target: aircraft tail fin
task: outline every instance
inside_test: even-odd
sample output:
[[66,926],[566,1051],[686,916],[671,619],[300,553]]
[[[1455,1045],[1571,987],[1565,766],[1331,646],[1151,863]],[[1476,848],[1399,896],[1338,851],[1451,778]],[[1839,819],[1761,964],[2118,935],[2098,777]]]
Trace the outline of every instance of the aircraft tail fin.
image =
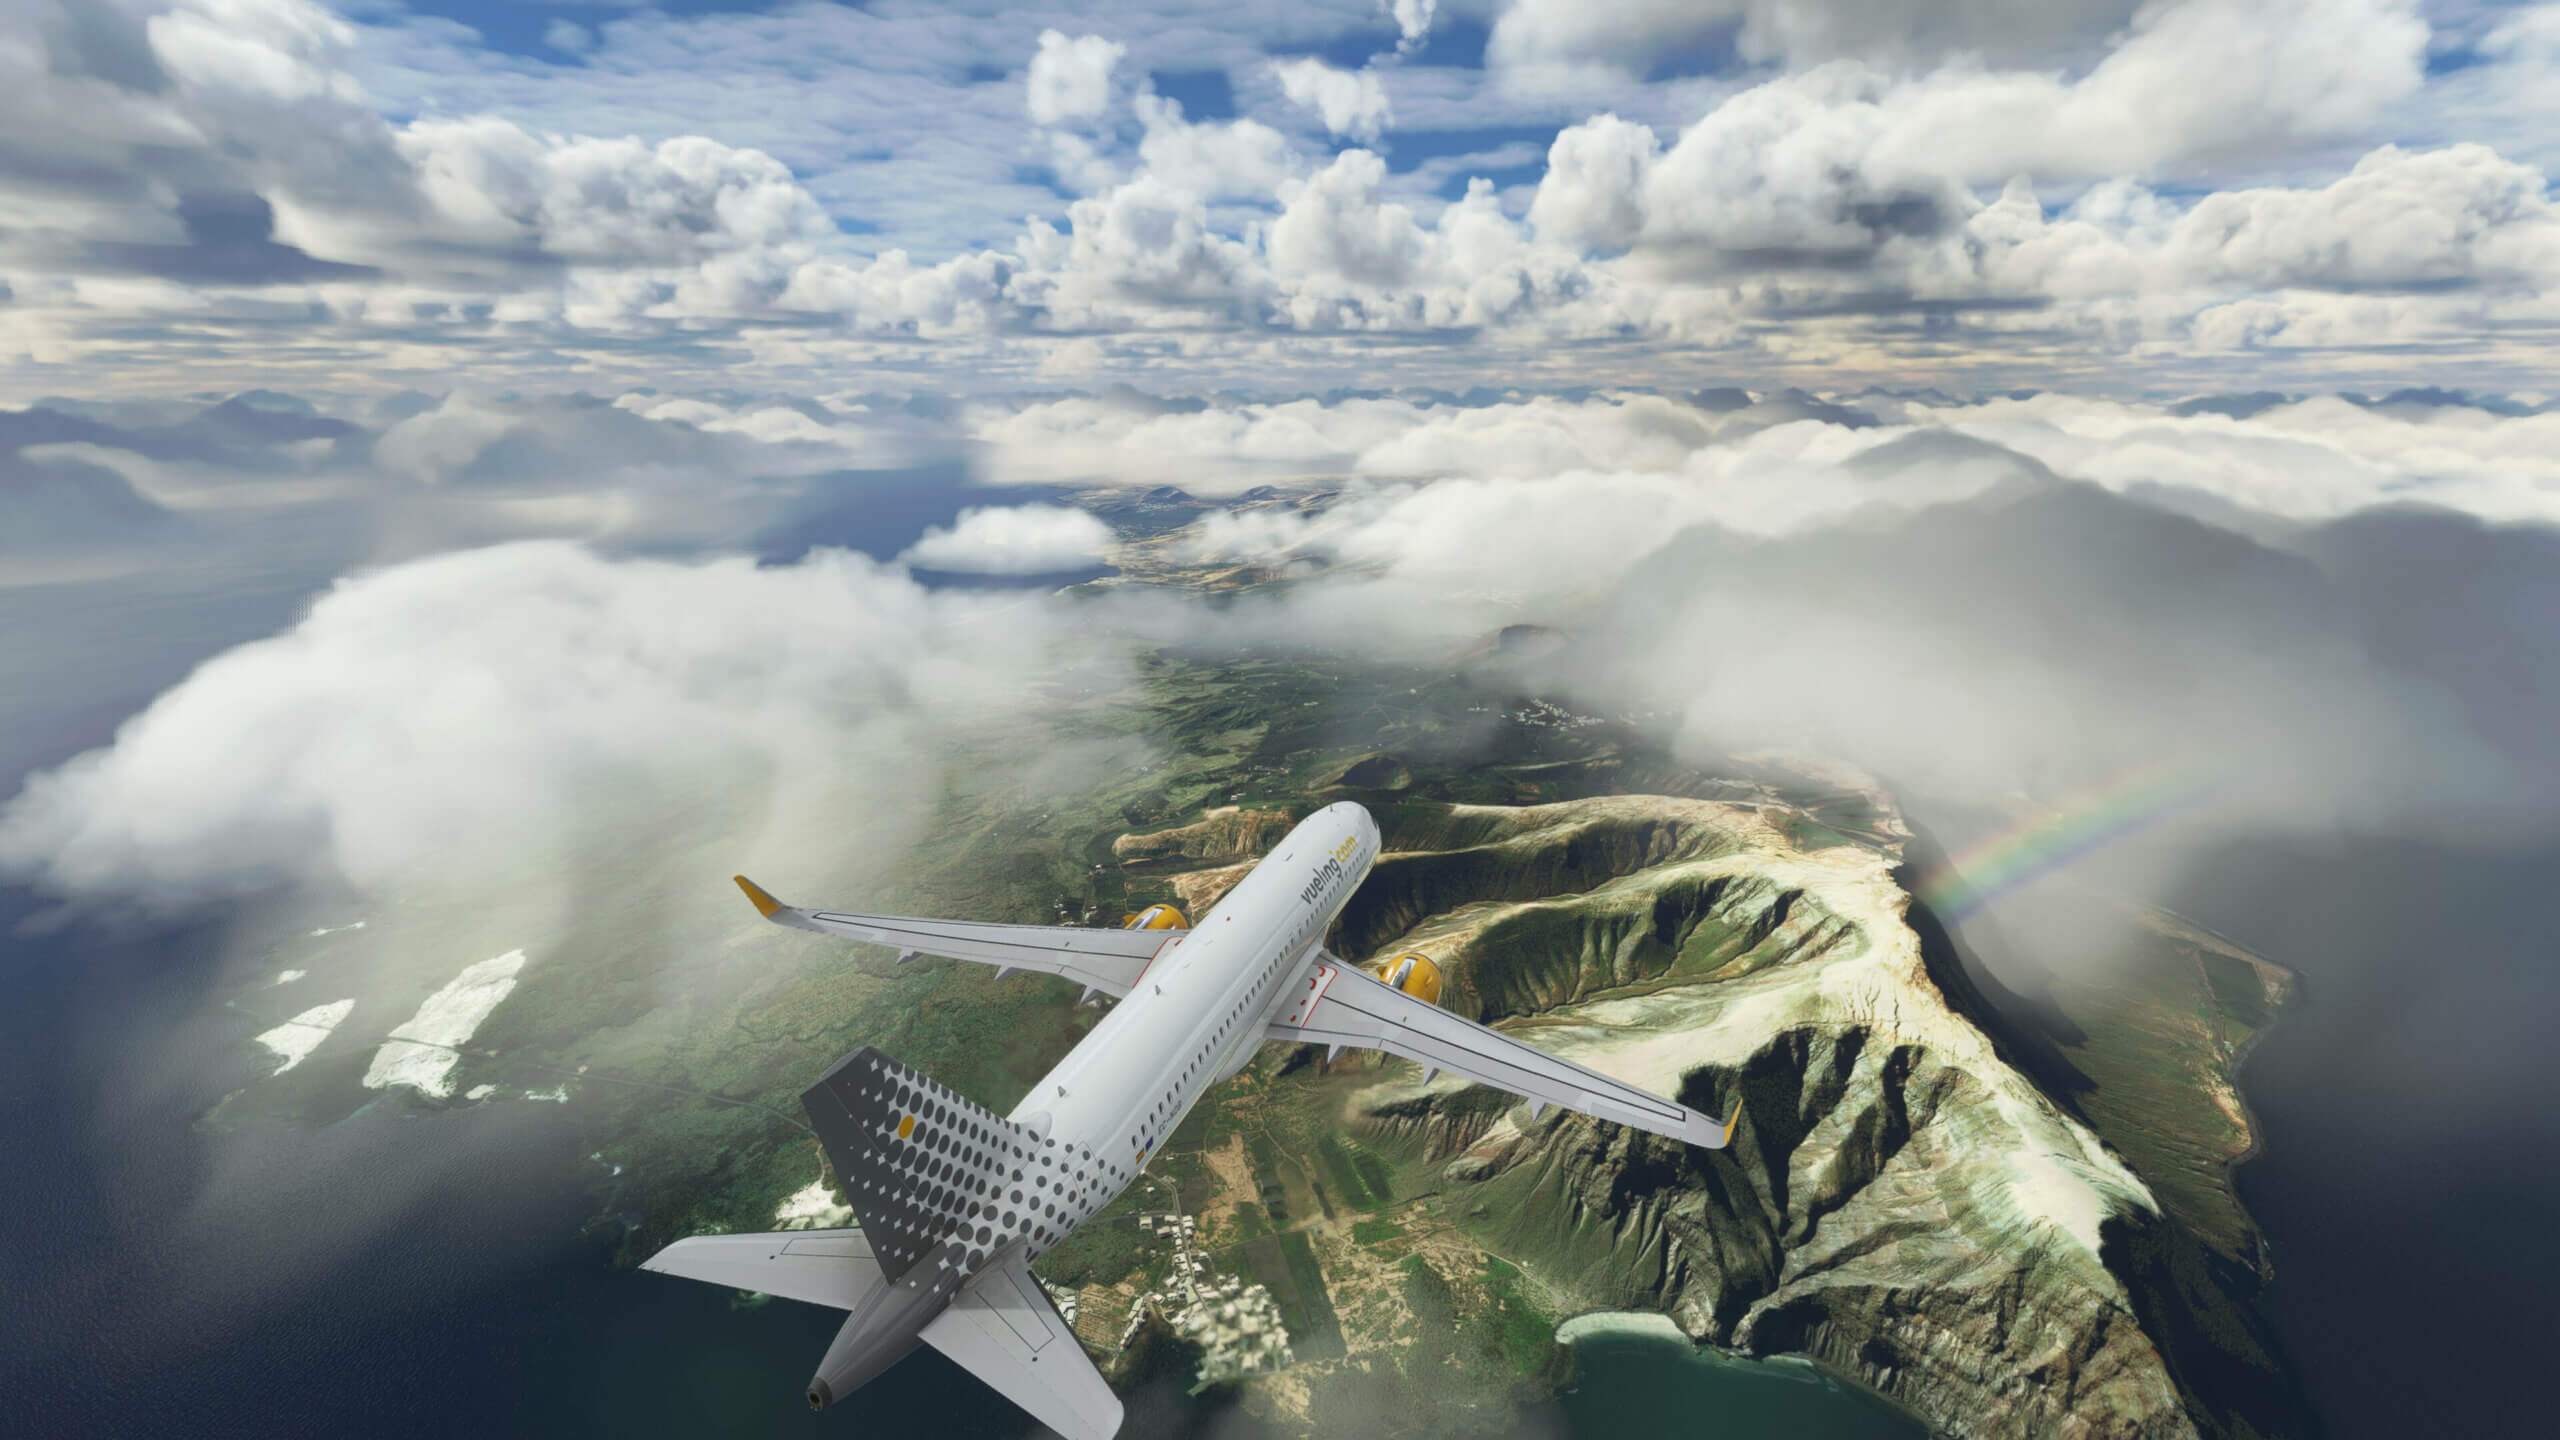
[[958,1241],[973,1266],[985,1259],[985,1246],[976,1239],[1006,1174],[1037,1141],[1022,1129],[868,1045],[844,1057],[802,1095],[803,1104],[884,1275],[894,1282],[946,1240]]
[[1122,1423],[1123,1407],[1028,1269],[1019,1243],[971,1278],[942,1313],[925,1326],[920,1337],[1067,1440],[1110,1440]]

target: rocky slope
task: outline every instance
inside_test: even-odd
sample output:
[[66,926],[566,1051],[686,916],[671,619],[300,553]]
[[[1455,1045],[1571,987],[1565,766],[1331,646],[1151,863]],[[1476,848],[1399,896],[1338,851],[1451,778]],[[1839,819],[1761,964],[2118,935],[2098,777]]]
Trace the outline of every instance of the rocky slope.
[[[1479,1246],[1532,1274],[1562,1310],[1660,1309],[1698,1340],[1757,1354],[1805,1354],[1892,1397],[1947,1434],[1969,1436],[2187,1436],[2289,1433],[2296,1415],[2244,1305],[2257,1274],[2229,1261],[2240,1245],[2199,1240],[2204,1201],[2174,1209],[2087,1117],[2100,1113],[2149,1143],[2183,1131],[2197,1108],[2232,1124],[2227,1047],[2197,1075],[2188,1107],[2078,1075],[2080,1094],[2057,1097],[2029,1071],[2054,1072],[2050,1049],[2009,1031],[1899,882],[1892,844],[1798,848],[1804,815],[1788,806],[1613,794],[1533,806],[1469,805],[1369,794],[1390,848],[1339,923],[1332,948],[1353,959],[1424,949],[1449,973],[1445,1004],[1584,1063],[1741,1121],[1732,1149],[1713,1155],[1553,1110],[1537,1121],[1505,1097],[1398,1063],[1378,1064],[1345,1106],[1355,1130],[1401,1165],[1400,1192],[1431,1190]],[[1124,857],[1195,868],[1172,879],[1187,902],[1205,907],[1241,872],[1232,817],[1126,844]],[[2185,1146],[2229,1159],[2245,1141],[2216,1131]]]

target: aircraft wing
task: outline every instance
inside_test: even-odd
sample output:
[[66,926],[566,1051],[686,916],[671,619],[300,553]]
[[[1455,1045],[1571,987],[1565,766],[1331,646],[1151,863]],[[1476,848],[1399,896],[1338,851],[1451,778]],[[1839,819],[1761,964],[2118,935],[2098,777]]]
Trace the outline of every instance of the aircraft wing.
[[856,1229],[833,1229],[693,1236],[673,1242],[642,1263],[642,1269],[844,1310],[854,1310],[871,1291],[886,1283],[866,1238]]
[[1121,1425],[1124,1407],[1029,1272],[1018,1247],[1011,1254],[999,1257],[964,1285],[945,1310],[923,1329],[921,1338],[1067,1440],[1111,1440]]
[[762,915],[778,924],[895,947],[906,957],[920,953],[996,966],[1001,970],[1022,969],[1058,975],[1117,997],[1127,995],[1152,958],[1187,931],[1099,929],[1073,926],[1043,926],[942,920],[847,912],[806,910],[786,906],[742,875],[734,879]]
[[1316,965],[1296,999],[1285,1003],[1266,1031],[1270,1039],[1381,1050],[1527,1098],[1539,1109],[1549,1103],[1709,1149],[1724,1148],[1739,1117],[1720,1122],[1694,1110],[1550,1054],[1513,1037],[1424,1002],[1328,955]]

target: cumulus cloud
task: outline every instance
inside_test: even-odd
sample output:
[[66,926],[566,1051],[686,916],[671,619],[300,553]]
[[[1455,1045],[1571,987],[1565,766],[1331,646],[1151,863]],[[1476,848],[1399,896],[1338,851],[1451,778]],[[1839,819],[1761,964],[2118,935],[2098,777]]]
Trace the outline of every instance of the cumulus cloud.
[[1260,284],[1260,267],[1251,247],[1220,232],[1201,196],[1146,174],[1103,195],[1080,199],[1070,206],[1068,235],[1037,221],[1022,239],[1027,271],[1008,292],[1061,326],[1167,324],[1190,318],[1245,315]]
[[[2225,14],[2208,0],[2147,10],[2131,35],[2092,72],[2072,83],[2024,73],[1953,67],[1913,78],[1846,61],[1764,82],[1720,103],[1664,149],[1650,130],[1605,114],[1559,134],[1532,213],[1547,232],[1586,244],[1695,245],[1727,253],[1763,251],[1863,254],[1899,235],[1933,234],[1978,208],[1967,187],[2025,174],[2056,180],[2133,176],[2294,136],[2352,132],[2417,83],[2425,27],[2384,0],[2334,0],[2359,14],[2256,7]],[[2197,71],[2246,66],[2284,77],[2276,87],[2197,81]]]
[[1098,35],[1070,37],[1054,29],[1041,33],[1038,51],[1030,62],[1026,84],[1026,109],[1033,121],[1044,126],[1098,117],[1109,107],[1112,97],[1112,72],[1127,52],[1125,45]]
[[[1125,62],[1160,63],[1146,36],[1026,34],[1022,138],[1070,198],[1059,208],[984,217],[964,249],[865,248],[841,188],[815,187],[771,151],[698,134],[602,135],[429,106],[395,122],[353,77],[372,34],[296,0],[177,0],[159,11],[46,9],[9,95],[35,107],[0,150],[0,181],[34,219],[0,240],[11,273],[0,341],[59,363],[133,316],[221,337],[234,364],[324,365],[262,338],[281,323],[432,369],[432,346],[502,347],[527,366],[564,344],[592,357],[644,340],[705,370],[743,360],[800,375],[839,365],[893,368],[921,341],[968,367],[1044,375],[1147,362],[1246,374],[1277,354],[1350,380],[1375,363],[1329,337],[1391,333],[1435,341],[1426,362],[1458,371],[1481,349],[1534,357],[1561,340],[1712,347],[1753,366],[1856,367],[1868,377],[1956,363],[2016,377],[2062,357],[2173,371],[2251,349],[2309,368],[2376,347],[2415,345],[2530,369],[2517,335],[2552,318],[2547,174],[2510,148],[2382,144],[2424,89],[2486,82],[2424,76],[2428,31],[2407,0],[2190,0],[2032,8],[1995,0],[1919,13],[1852,0],[1805,6],[1509,6],[1493,28],[1494,64],[1624,67],[1728,44],[1748,66],[1711,82],[1614,82],[1612,113],[1537,101],[1559,126],[1533,185],[1469,178],[1463,156],[1404,163],[1369,149],[1303,154],[1265,112],[1197,122]],[[1391,122],[1385,76],[1414,84],[1442,128],[1495,117],[1390,56],[1356,72],[1310,57],[1255,61],[1246,107],[1303,106],[1336,138],[1375,143]],[[2545,58],[2537,10],[2468,31],[2481,71],[2520,75]],[[1975,342],[1953,353],[1898,321],[1917,309]],[[1387,7],[1408,42],[1429,31],[1431,6]]]
[[931,569],[1007,575],[1052,573],[1087,567],[1099,563],[1113,536],[1109,526],[1088,512],[1070,507],[1037,505],[1006,507],[980,507],[964,510],[949,528],[932,528],[899,558],[907,564]]
[[634,138],[538,137],[505,120],[485,116],[469,120],[416,122],[400,133],[397,143],[449,237],[501,252],[531,250],[572,264],[688,264],[719,253],[815,241],[834,231],[822,208],[781,163],[757,151],[737,149],[698,135],[650,144]]
[[1438,0],[1379,0],[1380,7],[1396,24],[1399,34],[1399,50],[1408,53],[1419,48],[1427,37],[1436,16]]
[[[243,279],[294,278],[308,260],[291,228],[306,209],[399,208],[406,200],[390,132],[342,67],[355,32],[342,19],[305,0],[180,0],[176,4],[82,6],[35,0],[13,25],[20,37],[0,58],[0,188],[13,212],[11,249],[73,267],[120,264],[186,270],[193,249],[230,243]],[[188,204],[199,213],[248,217],[260,232],[247,237],[188,220]],[[100,244],[158,246],[163,250],[97,251]]]
[[1643,234],[1648,218],[1644,189],[1660,155],[1660,140],[1649,127],[1605,114],[1560,132],[1547,153],[1547,167],[1530,204],[1529,219],[1541,237],[1583,249],[1618,251],[1633,245]]
[[1184,117],[1179,104],[1157,95],[1141,94],[1133,105],[1145,129],[1137,154],[1146,173],[1161,182],[1209,201],[1265,199],[1301,167],[1301,158],[1280,131],[1250,119],[1221,122],[1191,122]]
[[[341,283],[330,308],[357,321],[396,325],[477,302],[496,317],[622,328],[639,321],[759,313],[837,232],[834,223],[788,169],[766,154],[696,135],[656,140],[537,133],[501,116],[426,116],[395,126],[351,75],[357,30],[306,0],[182,0],[169,6],[95,6],[74,17],[47,3],[35,18],[35,42],[0,59],[0,123],[14,138],[0,149],[0,186],[34,223],[12,231],[0,251],[71,276],[130,271],[196,285],[250,287]],[[116,293],[74,280],[67,293],[86,305],[114,304]],[[5,106],[31,106],[9,126]]]
[[2183,275],[2201,282],[2234,282],[2255,287],[2376,288],[2488,282],[2536,286],[2560,283],[2560,212],[2554,211],[2543,174],[2479,145],[2464,145],[2417,154],[2387,146],[2363,156],[2347,176],[2315,190],[2260,189],[2225,191],[2203,197],[2177,221],[2167,241],[2168,259]]
[[1373,142],[1392,122],[1392,112],[1381,78],[1374,69],[1342,70],[1312,56],[1273,64],[1270,71],[1291,103],[1316,112],[1329,134]]

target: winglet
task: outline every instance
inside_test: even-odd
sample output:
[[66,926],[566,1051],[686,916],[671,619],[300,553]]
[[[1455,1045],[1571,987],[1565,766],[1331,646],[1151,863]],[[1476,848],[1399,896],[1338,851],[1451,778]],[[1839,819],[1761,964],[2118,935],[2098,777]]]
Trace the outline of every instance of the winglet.
[[737,875],[732,878],[761,915],[769,919],[785,908],[777,899],[743,875]]
[[1732,1115],[1723,1125],[1721,1135],[1713,1148],[1722,1149],[1729,1145],[1742,1112],[1742,1106],[1738,1100]]

